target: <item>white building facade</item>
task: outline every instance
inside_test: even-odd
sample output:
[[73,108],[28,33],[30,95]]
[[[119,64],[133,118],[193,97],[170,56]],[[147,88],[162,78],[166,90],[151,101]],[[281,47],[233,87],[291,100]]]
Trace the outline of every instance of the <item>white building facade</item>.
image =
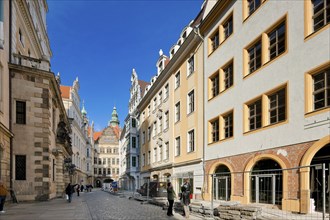
[[[329,84],[330,75],[329,18],[325,18],[330,3],[326,1],[244,1],[218,1],[199,29],[204,38],[204,58],[205,70],[204,74],[205,138],[205,155],[207,179],[205,189],[209,199],[212,195],[214,200],[230,200],[245,203],[265,203],[279,206],[286,210],[304,213],[310,212],[310,201],[314,200],[318,211],[320,203],[315,175],[320,173],[313,165],[330,162],[329,109],[330,103]],[[284,169],[299,170],[297,175],[289,174]],[[268,170],[262,174],[256,170]],[[305,169],[296,167],[311,166]],[[212,179],[211,174],[216,175]]]

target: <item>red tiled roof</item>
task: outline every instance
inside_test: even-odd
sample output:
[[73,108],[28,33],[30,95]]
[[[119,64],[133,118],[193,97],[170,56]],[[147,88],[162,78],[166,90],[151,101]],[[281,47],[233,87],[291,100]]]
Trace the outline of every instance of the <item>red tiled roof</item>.
[[114,126],[113,128],[112,126],[113,131],[118,139],[120,138],[121,130],[119,126]]
[[70,97],[70,93],[71,87],[69,86],[62,86],[61,84],[60,88],[61,92],[61,96],[62,98],[66,98],[69,99]]
[[145,92],[145,88],[151,83],[142,80],[138,80],[139,86],[140,84],[141,93],[141,97],[143,97]]
[[94,137],[93,135],[94,141],[98,140],[100,136],[101,136],[103,131],[98,131],[100,132],[94,132]]

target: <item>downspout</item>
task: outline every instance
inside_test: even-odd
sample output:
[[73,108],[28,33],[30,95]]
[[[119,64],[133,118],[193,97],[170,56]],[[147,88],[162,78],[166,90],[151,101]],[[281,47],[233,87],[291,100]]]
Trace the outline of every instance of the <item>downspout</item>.
[[[205,103],[205,94],[204,90],[205,84],[204,86],[205,80],[205,75],[204,77],[205,71],[205,58],[204,39],[202,35],[200,33],[199,27],[197,26],[195,26],[193,30],[194,30],[194,32],[201,40],[203,52],[203,72],[202,70],[203,78],[203,100],[202,104],[203,114],[203,123],[202,121],[203,127],[203,164],[203,169],[204,185],[205,183],[205,147],[206,149],[205,140]],[[205,200],[204,197],[204,192],[205,190],[203,186],[202,193],[202,199]],[[206,179],[207,181],[207,178]]]
[[[9,0],[9,63],[12,63],[12,19],[12,0]],[[11,75],[12,75],[10,68],[9,70],[9,129],[11,133],[12,131],[12,79]],[[13,189],[13,137],[11,137],[10,140],[10,189]]]

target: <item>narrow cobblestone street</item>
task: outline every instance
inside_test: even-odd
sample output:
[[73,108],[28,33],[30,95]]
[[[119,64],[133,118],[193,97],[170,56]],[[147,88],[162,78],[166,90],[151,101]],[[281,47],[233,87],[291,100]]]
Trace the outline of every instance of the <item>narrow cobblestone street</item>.
[[6,204],[5,208],[6,212],[4,214],[0,214],[0,219],[7,220],[36,220],[40,219],[55,220],[75,219],[79,220],[88,219],[98,220],[103,219],[139,219],[143,220],[162,219],[184,219],[182,216],[176,213],[173,217],[167,217],[166,212],[161,207],[149,204],[141,204],[141,202],[135,200],[131,200],[126,197],[116,196],[96,189],[90,193],[82,193],[78,198],[76,194],[73,197],[72,203],[68,203],[63,199],[59,198],[48,201],[41,202],[10,204]]

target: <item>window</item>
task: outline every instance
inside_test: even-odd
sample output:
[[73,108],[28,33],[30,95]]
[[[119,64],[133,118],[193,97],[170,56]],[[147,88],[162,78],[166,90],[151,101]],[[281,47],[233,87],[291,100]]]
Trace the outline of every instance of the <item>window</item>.
[[159,158],[161,162],[163,159],[163,152],[162,145],[160,145],[159,148]]
[[233,112],[232,112],[228,114],[223,116],[224,126],[224,138],[228,138],[233,137]]
[[180,137],[177,137],[175,140],[175,147],[176,153],[175,151],[175,156],[179,156],[181,152],[180,147]]
[[175,122],[181,121],[180,120],[180,102],[178,102],[175,106]]
[[162,117],[159,117],[159,133],[162,132],[163,127],[162,122],[163,118],[162,120]]
[[151,160],[151,153],[152,152],[148,151],[148,162],[147,160],[148,166],[150,164]]
[[330,68],[328,68],[324,70],[317,73],[313,75],[313,104],[314,110],[322,109],[322,108],[330,106]]
[[111,168],[107,168],[107,174],[110,175],[111,175]]
[[148,118],[150,115],[150,104],[148,107]]
[[194,110],[194,90],[192,90],[192,91],[188,93],[188,114],[192,113]]
[[99,168],[99,175],[102,175],[102,168]]
[[269,124],[272,124],[277,123],[286,119],[286,102],[285,89],[281,89],[281,90],[274,93],[268,96],[269,102]]
[[164,88],[165,92],[165,96],[164,99],[167,99],[169,96],[169,84],[166,84]]
[[224,79],[224,88],[225,90],[232,86],[233,84],[233,62],[231,62],[231,63],[224,68],[223,67]]
[[180,70],[175,76],[175,89],[177,89],[180,85]]
[[153,124],[153,137],[155,137],[157,133],[157,122],[156,120]]
[[16,123],[19,124],[26,124],[26,102],[20,101],[16,101]]
[[142,144],[145,144],[146,140],[145,130],[144,132],[143,130],[142,135]]
[[149,125],[148,130],[148,139],[146,140],[150,141],[151,137],[151,127]]
[[250,16],[261,4],[261,0],[247,0],[248,2],[248,10]]
[[254,130],[260,128],[261,128],[262,124],[262,113],[261,106],[262,104],[261,99],[260,99],[249,105],[248,104],[249,114],[249,130]]
[[115,158],[112,158],[112,165],[115,165]]
[[210,80],[210,98],[213,98],[219,94],[219,73],[218,71],[212,76],[211,76],[209,80]]
[[213,34],[210,38],[210,51],[212,52],[216,50],[219,46],[219,30],[216,30],[215,34],[214,32]]
[[312,18],[313,22],[313,26],[314,32],[320,29],[324,26],[328,24],[330,21],[330,1],[328,0],[312,0],[313,14]]
[[210,123],[210,142],[213,143],[219,141],[219,118],[217,118],[213,120]]
[[135,128],[136,126],[136,119],[132,118],[132,127]]
[[164,130],[168,129],[169,127],[169,111],[166,111],[165,114],[165,123]]
[[165,145],[165,158],[163,159],[169,159],[169,142],[166,142]]
[[26,155],[15,155],[15,179],[18,180],[26,180]]
[[103,175],[106,175],[106,168],[103,168]]
[[285,34],[285,21],[284,21],[268,34],[269,42],[269,59],[271,60],[283,53],[286,49]]
[[97,168],[94,168],[94,174],[97,174]]
[[223,30],[224,40],[228,38],[233,32],[233,15],[232,15],[224,22],[223,26]]
[[111,158],[107,158],[107,163],[109,167],[111,164]]
[[255,41],[248,45],[244,50],[243,56],[244,64],[243,62],[244,68],[244,77],[254,72],[264,65],[268,64],[272,60],[276,59],[282,55],[287,51],[286,40],[287,42],[286,25],[286,16],[277,22],[270,28],[264,33],[261,33],[261,36]]
[[194,134],[194,130],[192,130],[188,132],[188,152],[193,152],[195,149]]
[[146,164],[146,160],[145,162],[146,157],[145,159],[145,153],[143,153],[142,158],[142,163],[144,167]]
[[188,71],[187,75],[189,76],[190,75],[195,71],[194,62],[194,56],[191,56],[188,60]]
[[153,109],[154,111],[156,109],[157,105],[157,97],[155,97],[153,101],[154,102]]
[[134,155],[132,158],[132,167],[136,167],[136,157]]
[[136,137],[132,137],[132,148],[136,148]]
[[103,158],[103,165],[107,164],[106,163],[107,158]]
[[159,92],[159,105],[161,105],[163,100],[163,98],[162,100],[163,96],[162,92]]
[[249,69],[249,74],[253,73],[255,71],[260,68],[262,63],[261,60],[261,40],[259,40],[249,48],[248,49],[248,55],[249,59],[248,63]]

